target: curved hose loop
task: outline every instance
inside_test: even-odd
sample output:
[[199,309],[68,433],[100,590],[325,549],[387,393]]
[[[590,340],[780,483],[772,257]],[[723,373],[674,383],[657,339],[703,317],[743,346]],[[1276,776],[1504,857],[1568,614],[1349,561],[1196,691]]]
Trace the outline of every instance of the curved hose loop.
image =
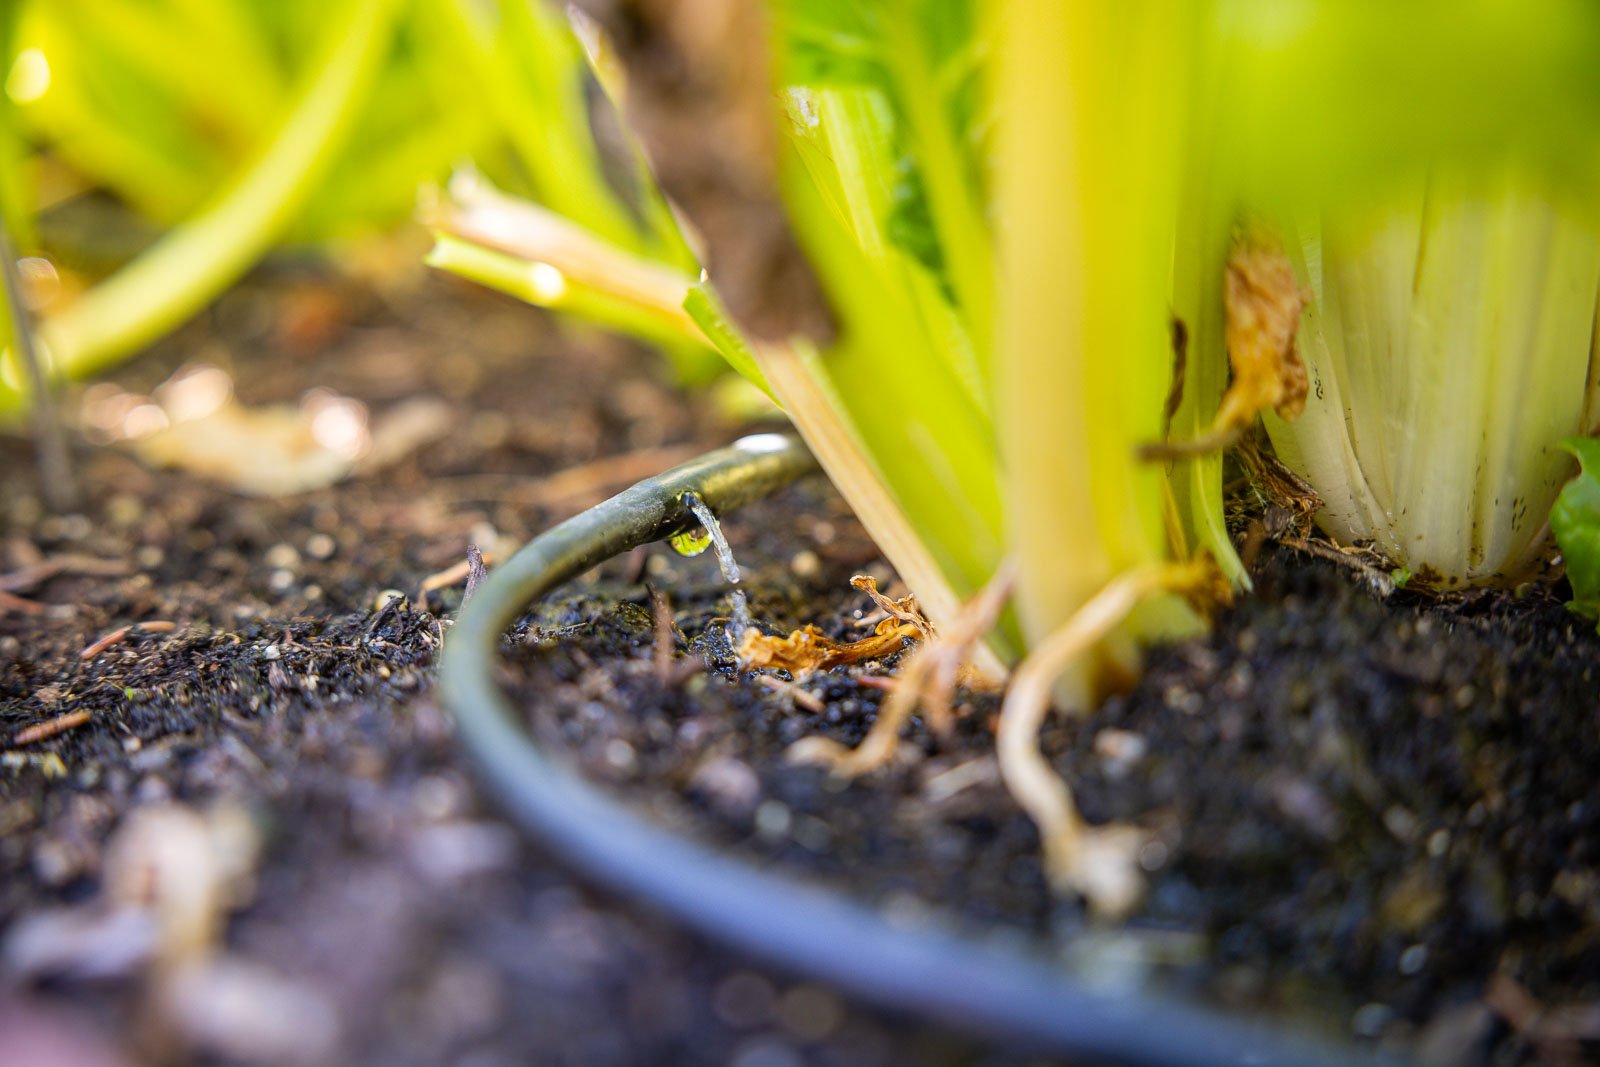
[[1377,1057],[1316,1047],[1273,1030],[1161,997],[1093,989],[1044,960],[930,928],[908,928],[838,894],[777,876],[652,825],[548,756],[523,726],[523,718],[494,681],[492,667],[504,631],[531,602],[607,558],[696,524],[679,498],[693,491],[718,514],[748,503],[817,468],[802,444],[790,435],[767,434],[741,440],[637,485],[535,539],[488,576],[462,611],[444,646],[440,694],[456,718],[460,740],[508,814],[586,877],[616,892],[641,898],[712,940],[793,973],[833,985],[873,1004],[1019,1046],[1087,1062],[1149,1067],[1375,1067]]

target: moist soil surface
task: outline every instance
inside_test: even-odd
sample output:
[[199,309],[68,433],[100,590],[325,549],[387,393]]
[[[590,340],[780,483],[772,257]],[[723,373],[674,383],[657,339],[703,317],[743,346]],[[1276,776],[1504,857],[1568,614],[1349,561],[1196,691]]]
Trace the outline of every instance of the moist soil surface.
[[[738,434],[705,395],[685,401],[650,355],[587,333],[557,330],[534,312],[437,278],[357,284],[304,265],[277,266],[113,379],[141,394],[196,359],[225,366],[245,404],[292,402],[313,385],[364,401],[375,419],[419,394],[447,407],[449,431],[334,486],[282,499],[248,497],[184,472],[151,470],[117,447],[78,445],[84,506],[71,515],[45,513],[24,442],[0,449],[0,902],[0,1036],[31,1063],[734,1064],[744,1067],[1032,1062],[1023,1051],[965,1040],[918,1019],[888,1017],[699,941],[639,904],[591,892],[501,818],[474,779],[432,690],[438,653],[463,594],[459,582],[419,592],[476,543],[492,556],[627,484]],[[538,739],[663,824],[886,909],[1048,954],[1098,983],[1157,988],[1338,1040],[1389,1047],[1433,1063],[1574,1063],[1600,1049],[1600,802],[1593,787],[1600,705],[1600,636],[1563,608],[1560,585],[1446,598],[1367,592],[1349,569],[1285,543],[1255,553],[1254,585],[1205,637],[1152,651],[1137,685],[1082,718],[1054,717],[1040,741],[1091,822],[1126,821],[1145,829],[1146,901],[1124,926],[1100,925],[1047,889],[1032,828],[1000,785],[992,753],[996,698],[963,692],[949,738],[915,721],[891,766],[850,784],[785,759],[792,742],[817,734],[855,744],[872,724],[897,656],[773,685],[736,668],[722,628],[731,603],[714,561],[653,546],[604,565],[527,615],[507,637],[504,677]],[[814,478],[724,520],[760,625],[773,634],[811,623],[842,639],[869,633],[872,606],[847,580],[892,574],[826,483]]]

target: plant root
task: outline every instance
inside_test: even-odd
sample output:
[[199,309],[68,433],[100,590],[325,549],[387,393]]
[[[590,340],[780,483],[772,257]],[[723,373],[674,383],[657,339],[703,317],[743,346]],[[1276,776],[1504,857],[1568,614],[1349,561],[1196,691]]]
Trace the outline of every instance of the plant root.
[[[947,736],[953,723],[951,704],[956,685],[978,681],[976,676],[963,678],[963,670],[981,640],[992,629],[1015,583],[1015,569],[1007,562],[974,598],[963,607],[945,633],[926,641],[910,655],[866,738],[854,750],[826,737],[814,736],[792,744],[785,755],[790,762],[825,766],[837,776],[851,778],[885,767],[898,749],[900,731],[920,703],[933,732]],[[858,577],[851,582],[868,593],[893,619],[901,617],[893,612],[906,607],[905,601],[890,601],[877,592],[875,583]]]
[[1206,593],[1215,583],[1215,566],[1207,560],[1149,565],[1118,575],[1045,640],[1017,668],[1003,705],[998,728],[997,751],[1002,778],[1011,794],[1038,826],[1047,874],[1057,891],[1078,893],[1097,916],[1114,919],[1127,915],[1139,903],[1144,889],[1137,856],[1146,839],[1143,832],[1129,825],[1090,826],[1080,816],[1067,783],[1055,774],[1038,747],[1038,733],[1049,707],[1051,686],[1066,667],[1110,633],[1143,599],[1161,592]]

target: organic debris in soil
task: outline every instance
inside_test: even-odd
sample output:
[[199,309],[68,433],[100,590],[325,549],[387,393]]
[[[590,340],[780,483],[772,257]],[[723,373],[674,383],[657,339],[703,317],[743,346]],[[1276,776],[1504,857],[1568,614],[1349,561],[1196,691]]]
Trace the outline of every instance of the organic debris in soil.
[[921,631],[917,625],[890,617],[879,622],[871,636],[843,643],[830,638],[815,625],[808,624],[781,637],[766,634],[753,627],[746,630],[737,649],[739,662],[748,669],[773,669],[786,671],[798,679],[813,673],[884,657],[903,651],[906,641],[920,637]]

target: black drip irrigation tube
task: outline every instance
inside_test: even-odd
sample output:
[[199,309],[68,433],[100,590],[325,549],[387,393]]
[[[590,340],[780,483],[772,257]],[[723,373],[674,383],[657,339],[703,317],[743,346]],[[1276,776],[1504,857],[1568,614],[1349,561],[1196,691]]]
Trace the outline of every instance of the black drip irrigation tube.
[[896,925],[871,908],[832,892],[779,877],[653,825],[545,754],[494,679],[492,667],[504,632],[534,600],[618,553],[698,526],[681,498],[695,493],[719,516],[817,469],[805,446],[788,434],[748,437],[643,482],[543,534],[514,555],[478,586],[446,639],[440,678],[441,697],[455,715],[461,741],[493,793],[516,821],[587,878],[615,892],[639,897],[710,939],[800,976],[825,982],[872,1004],[998,1040],[1011,1046],[1091,1062],[1146,1067],[1367,1067],[1392,1062],[1364,1053],[1322,1047],[1256,1024],[1155,995],[1099,990],[1042,959],[938,930]]

